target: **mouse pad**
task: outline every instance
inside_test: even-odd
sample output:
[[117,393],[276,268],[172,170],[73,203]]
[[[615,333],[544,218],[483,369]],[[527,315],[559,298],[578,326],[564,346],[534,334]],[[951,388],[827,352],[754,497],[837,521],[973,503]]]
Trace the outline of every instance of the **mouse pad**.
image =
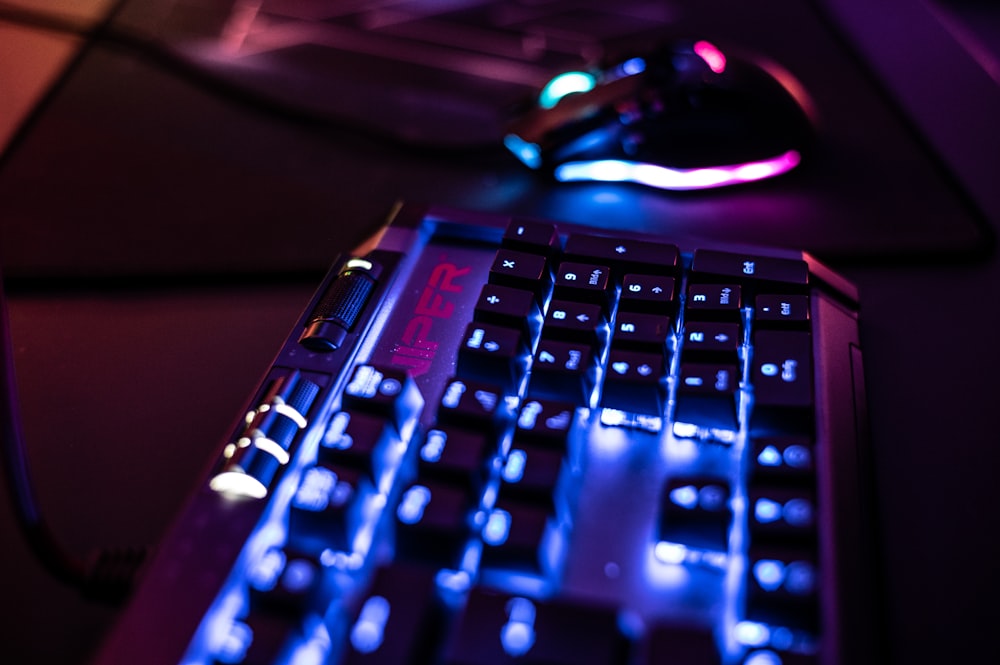
[[[193,69],[107,39],[90,48],[0,163],[0,259],[12,276],[268,275],[318,272],[377,228],[394,202],[401,199],[575,222],[608,229],[628,227],[675,237],[804,248],[830,261],[934,260],[976,256],[990,244],[981,216],[861,66],[809,5],[792,1],[632,3],[633,10],[659,5],[659,14],[616,28],[607,43],[635,33],[637,40],[701,34],[759,52],[791,70],[810,92],[821,115],[815,153],[795,172],[771,181],[712,191],[669,193],[623,184],[555,184],[528,171],[499,146],[499,118],[533,82],[519,79],[504,87],[461,73],[466,85],[453,85],[455,71],[424,66],[405,71],[406,86],[382,57],[360,57],[361,41],[348,54],[326,47],[319,58],[304,57],[300,42],[303,21],[330,23],[322,14],[301,18],[284,49],[279,29],[265,33],[275,47],[264,59],[219,60],[219,44],[233,35],[233,1],[216,1],[219,11],[192,12],[188,0],[127,5],[115,25],[133,34],[154,29]],[[443,109],[457,105],[478,121],[461,127]],[[452,3],[469,22],[481,2]],[[443,40],[454,38],[450,14],[438,22]],[[353,111],[368,109],[373,122],[364,124]],[[545,61],[532,67],[540,73],[559,63]],[[247,35],[256,34],[252,23],[243,23]]]

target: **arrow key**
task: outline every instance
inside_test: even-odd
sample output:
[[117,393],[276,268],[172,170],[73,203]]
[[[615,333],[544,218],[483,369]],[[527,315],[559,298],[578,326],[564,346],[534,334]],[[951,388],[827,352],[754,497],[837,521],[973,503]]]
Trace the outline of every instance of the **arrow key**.
[[721,362],[736,363],[742,337],[739,323],[730,322],[712,322],[686,321],[684,328],[681,351],[683,360],[715,360]]
[[662,415],[664,403],[664,391],[660,381],[664,371],[664,359],[662,354],[617,350],[613,349],[610,353],[605,375],[600,406],[636,413],[658,416]]
[[580,342],[596,348],[603,347],[608,335],[608,327],[600,305],[553,299],[550,303],[543,324],[542,334],[543,338]]

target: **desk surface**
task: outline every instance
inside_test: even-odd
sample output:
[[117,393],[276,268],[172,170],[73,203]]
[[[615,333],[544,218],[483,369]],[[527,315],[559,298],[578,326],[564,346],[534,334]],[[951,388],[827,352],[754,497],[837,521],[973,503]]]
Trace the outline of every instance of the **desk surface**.
[[[162,280],[82,286],[78,283],[14,282],[9,305],[29,450],[40,500],[59,536],[80,555],[95,545],[157,542],[318,281],[319,273],[250,282],[179,282],[167,287]],[[1000,350],[996,342],[1000,263],[995,256],[982,261],[884,266],[836,265],[859,286],[863,303],[861,325],[876,472],[881,557],[874,564],[883,572],[886,628],[892,665],[978,662],[980,655],[995,651],[995,597],[1000,591],[996,562],[1000,556],[994,475],[1000,459],[996,420]],[[8,619],[0,630],[2,660],[21,665],[84,662],[115,618],[115,610],[87,603],[45,576],[17,537],[8,505],[0,509],[0,533],[8,534],[0,554],[0,573]],[[992,219],[994,233],[1000,232],[1000,220]]]

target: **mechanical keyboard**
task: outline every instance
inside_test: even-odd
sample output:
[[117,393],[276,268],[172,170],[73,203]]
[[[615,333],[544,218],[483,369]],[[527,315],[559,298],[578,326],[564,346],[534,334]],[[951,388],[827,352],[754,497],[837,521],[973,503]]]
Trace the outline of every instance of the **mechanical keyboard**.
[[877,625],[866,479],[865,403],[856,290],[806,253],[716,246],[678,247],[667,238],[437,208],[401,206],[376,239],[335,263],[207,468],[204,478],[150,562],[129,604],[97,655],[96,663],[246,664],[653,665],[840,665],[875,662]]

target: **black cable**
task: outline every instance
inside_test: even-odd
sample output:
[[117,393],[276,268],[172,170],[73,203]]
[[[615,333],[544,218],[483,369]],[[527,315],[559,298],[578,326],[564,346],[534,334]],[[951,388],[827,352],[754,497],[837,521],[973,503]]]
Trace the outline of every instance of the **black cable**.
[[397,151],[436,158],[454,159],[458,157],[510,157],[506,150],[500,150],[500,137],[479,143],[444,143],[432,140],[422,141],[408,138],[374,125],[368,125],[354,118],[311,109],[285,101],[263,91],[239,84],[165,43],[115,27],[110,19],[93,26],[64,16],[16,7],[0,2],[0,20],[45,31],[77,37],[130,52],[215,96],[298,125],[344,132]]
[[47,572],[60,582],[79,589],[89,598],[116,603],[126,597],[140,567],[147,555],[147,549],[142,547],[111,548],[98,551],[85,561],[76,557],[62,546],[55,537],[43,516],[35,496],[28,463],[18,394],[9,316],[2,279],[0,274],[0,377],[0,464],[17,521],[28,547]]
[[0,367],[0,446],[6,483],[19,525],[31,550],[46,569],[59,581],[72,586],[80,586],[84,583],[86,566],[63,549],[54,538],[37,505],[29,473],[21,420],[8,312],[3,290],[2,276],[0,276],[0,354],[3,358]]

